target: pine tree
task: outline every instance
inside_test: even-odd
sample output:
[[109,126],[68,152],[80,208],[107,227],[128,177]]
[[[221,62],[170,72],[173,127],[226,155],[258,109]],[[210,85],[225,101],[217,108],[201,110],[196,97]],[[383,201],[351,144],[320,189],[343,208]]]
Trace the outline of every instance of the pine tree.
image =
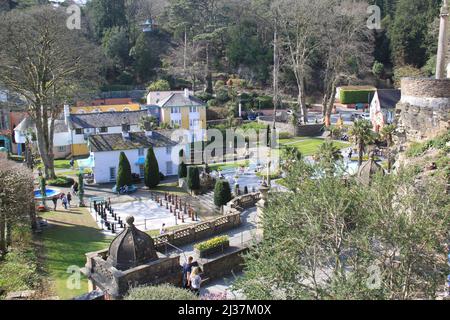
[[126,156],[124,152],[120,152],[118,172],[116,183],[117,190],[125,186],[131,186],[132,184],[132,178],[131,167],[129,161]]
[[230,201],[232,200],[231,190],[230,185],[228,181],[222,179],[217,181],[215,186],[214,193],[214,202],[216,206],[220,207],[225,205]]
[[145,185],[149,188],[155,188],[160,182],[159,166],[152,147],[151,146],[148,150],[146,159],[145,163],[144,174]]

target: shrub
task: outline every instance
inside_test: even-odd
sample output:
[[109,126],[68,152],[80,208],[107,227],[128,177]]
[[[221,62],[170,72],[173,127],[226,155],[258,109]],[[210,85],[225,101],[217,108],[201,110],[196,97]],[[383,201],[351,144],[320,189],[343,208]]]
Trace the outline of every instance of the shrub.
[[220,104],[219,103],[216,99],[212,99],[208,101],[207,104],[208,107],[216,107]]
[[137,287],[130,289],[128,293],[124,298],[124,300],[198,300],[198,298],[195,294],[188,290],[180,288],[167,284],[156,286],[149,286]]
[[132,184],[132,176],[131,167],[129,161],[126,156],[124,152],[120,152],[118,172],[116,184],[117,190],[125,186],[131,186]]
[[200,251],[203,251],[219,247],[227,243],[229,243],[229,237],[227,236],[219,236],[221,237],[216,237],[212,239],[199,243],[194,246],[194,248]]
[[178,171],[178,175],[179,179],[186,178],[187,176],[187,167],[185,163],[184,162],[180,162],[182,163],[179,165]]
[[257,107],[261,109],[270,109],[274,108],[273,99],[273,97],[269,96],[260,96],[255,98],[255,107]]
[[217,80],[215,84],[215,88],[216,90],[225,86],[225,82],[222,80]]
[[407,66],[403,66],[394,68],[394,83],[396,87],[400,87],[401,83],[401,78],[408,77],[421,77],[426,76],[426,72],[423,71],[412,66],[406,65]]
[[220,102],[220,103],[224,103],[230,100],[229,93],[228,95],[228,90],[224,88],[220,88],[220,89],[216,91],[216,100]]
[[216,206],[220,207],[227,204],[228,202],[232,200],[231,190],[229,182],[225,180],[218,180],[216,183],[214,191],[214,202]]
[[144,172],[144,177],[145,185],[149,188],[155,188],[160,182],[159,166],[152,147],[151,146],[148,150],[145,163]]
[[192,166],[188,168],[187,183],[189,189],[192,190],[199,190],[200,188],[200,182],[199,171],[198,167],[194,166]]
[[288,139],[292,138],[292,134],[291,134],[288,132],[280,132],[279,135],[279,139]]
[[384,64],[380,62],[376,61],[375,61],[373,66],[372,68],[372,72],[377,78],[381,77],[384,72]]
[[364,103],[368,103],[370,98],[369,97],[373,95],[375,91],[366,89],[362,90],[354,89],[350,90],[346,89],[342,89],[340,92],[340,102],[343,104],[351,104]]
[[157,80],[149,85],[148,87],[148,91],[170,91],[171,88],[169,82],[166,80]]
[[64,176],[57,176],[57,178],[53,180],[48,180],[48,185],[58,187],[69,187],[73,185],[74,181],[74,179],[70,177]]
[[28,249],[30,250],[12,250],[6,255],[4,260],[0,262],[0,288],[4,289],[8,292],[10,291],[29,290],[34,289],[38,284],[40,279],[37,267],[36,256],[34,250]]
[[213,97],[210,93],[204,92],[200,92],[202,93],[196,93],[195,96],[201,100],[205,102],[207,102],[212,99],[213,99]]

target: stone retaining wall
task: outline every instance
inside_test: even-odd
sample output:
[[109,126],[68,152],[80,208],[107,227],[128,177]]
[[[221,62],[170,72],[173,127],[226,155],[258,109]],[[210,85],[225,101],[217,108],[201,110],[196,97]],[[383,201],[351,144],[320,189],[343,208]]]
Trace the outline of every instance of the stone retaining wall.
[[[295,137],[298,136],[312,137],[321,135],[324,129],[324,124],[313,124],[301,125],[295,126],[287,122],[276,122],[276,126],[279,133],[286,132]],[[273,117],[259,117],[258,120],[259,123],[272,126],[273,122]]]

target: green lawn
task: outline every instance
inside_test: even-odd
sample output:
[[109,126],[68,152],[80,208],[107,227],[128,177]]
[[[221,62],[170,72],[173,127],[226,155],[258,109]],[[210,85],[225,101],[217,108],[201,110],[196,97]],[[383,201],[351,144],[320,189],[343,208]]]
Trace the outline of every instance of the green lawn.
[[76,289],[72,290],[67,287],[67,281],[69,274],[66,268],[73,266],[84,267],[86,262],[85,253],[108,248],[111,238],[105,236],[100,232],[91,216],[86,209],[78,209],[73,209],[69,212],[49,212],[41,215],[52,224],[49,228],[45,229],[42,234],[42,239],[45,247],[46,263],[46,267],[52,281],[55,294],[62,299],[69,299],[87,292],[87,281],[83,275],[80,289]]
[[[310,156],[314,154],[318,149],[325,141],[324,139],[318,138],[308,138],[310,139],[305,139],[297,142],[291,143],[288,144],[288,146],[295,147],[305,156]],[[341,149],[349,146],[351,144],[347,143],[338,141],[334,141],[334,143],[337,147]],[[280,145],[282,146],[286,145],[286,141]],[[288,139],[291,140],[293,139]]]
[[[70,160],[55,160],[54,163],[55,169],[71,169],[70,162]],[[36,167],[41,168],[43,168],[43,164],[41,163]],[[77,165],[75,160],[75,163],[74,168],[77,168]]]

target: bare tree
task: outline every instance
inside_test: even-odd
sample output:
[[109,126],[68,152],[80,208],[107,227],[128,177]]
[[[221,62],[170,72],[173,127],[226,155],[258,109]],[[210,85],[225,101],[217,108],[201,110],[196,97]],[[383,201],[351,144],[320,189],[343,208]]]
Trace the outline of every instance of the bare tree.
[[322,7],[323,13],[322,26],[320,39],[321,45],[321,58],[323,62],[323,79],[324,83],[323,104],[323,115],[325,120],[325,124],[329,127],[331,114],[334,107],[336,91],[337,86],[344,82],[355,78],[357,75],[368,71],[373,61],[373,31],[367,27],[367,15],[366,13],[368,5],[366,1],[336,0],[317,0],[327,3]]
[[47,178],[55,178],[53,148],[54,122],[62,112],[62,105],[84,86],[89,85],[89,80],[93,80],[97,74],[96,69],[97,50],[85,40],[80,30],[71,30],[66,27],[66,21],[68,17],[62,9],[57,9],[50,6],[41,6],[26,10],[8,12],[0,16],[0,81],[10,90],[19,94],[26,99],[28,106],[28,113],[35,123],[38,147],[39,152],[45,167],[45,174]]
[[320,30],[319,25],[322,19],[322,6],[326,3],[322,1],[293,0],[279,0],[277,3],[277,8],[281,29],[280,38],[282,54],[284,57],[284,65],[294,73],[298,90],[298,104],[302,122],[307,124],[307,111],[305,99],[305,80],[309,74],[311,61],[314,55],[320,46],[319,35]]

